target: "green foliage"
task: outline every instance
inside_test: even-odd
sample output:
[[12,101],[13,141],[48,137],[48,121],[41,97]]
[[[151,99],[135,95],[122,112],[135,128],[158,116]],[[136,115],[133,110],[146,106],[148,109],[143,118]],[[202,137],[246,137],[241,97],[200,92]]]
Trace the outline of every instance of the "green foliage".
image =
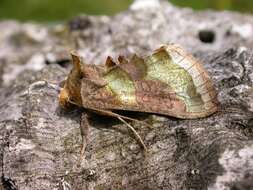
[[69,19],[81,13],[92,14],[102,14],[111,15],[128,8],[132,1],[133,0],[0,0],[0,18],[3,19],[9,18],[13,18],[21,20],[32,20],[43,21],[64,20]]
[[[81,13],[92,14],[102,14],[111,15],[121,11],[126,10],[133,1],[134,0],[0,0],[0,19],[6,19],[10,18],[22,20],[52,21],[59,20],[66,20],[77,15]],[[235,10],[245,12],[253,12],[253,1],[249,0],[169,0],[173,3],[177,5],[187,7],[191,7],[198,10],[208,8],[220,10],[226,9],[231,10]]]
[[187,7],[191,7],[197,10],[205,9],[210,8],[208,9],[225,10],[223,9],[229,10],[233,10],[237,11],[253,13],[253,1],[249,0],[168,0],[175,4],[180,6]]

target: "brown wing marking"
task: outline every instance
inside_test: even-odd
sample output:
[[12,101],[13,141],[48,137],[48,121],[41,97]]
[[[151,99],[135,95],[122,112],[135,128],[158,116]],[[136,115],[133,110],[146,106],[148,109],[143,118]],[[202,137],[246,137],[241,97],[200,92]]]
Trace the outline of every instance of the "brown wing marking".
[[128,62],[128,61],[125,57],[125,56],[120,55],[119,57],[118,55],[118,59],[119,65],[122,64],[127,64]]
[[146,72],[146,67],[143,59],[134,54],[130,60],[129,62],[124,56],[120,56],[119,55],[117,63],[116,61],[115,63],[111,57],[107,57],[106,64],[107,70],[104,74],[104,76],[108,74],[110,72],[114,70],[120,69],[121,70],[128,74],[129,77],[133,80],[139,80],[143,78],[145,76]]
[[145,60],[141,58],[136,55],[135,55],[128,61],[125,57],[121,56],[120,55],[118,59],[120,63],[118,66],[120,68],[129,75],[129,77],[133,80],[141,80],[146,74],[146,67],[144,61]]
[[106,88],[107,83],[103,80],[101,79],[98,81],[85,78],[82,79],[81,91],[82,101],[83,107],[88,108],[93,107],[102,109],[106,109],[112,105],[118,105],[119,103],[115,97],[114,94],[110,93]]
[[175,110],[180,112],[184,112],[186,111],[186,107],[184,103],[185,102],[183,102],[177,98],[176,94],[172,92],[173,90],[166,84],[159,81],[156,81],[147,80],[143,81],[137,81],[135,82],[136,88],[136,93],[137,101],[139,109],[145,110],[147,112],[162,113],[166,113]]

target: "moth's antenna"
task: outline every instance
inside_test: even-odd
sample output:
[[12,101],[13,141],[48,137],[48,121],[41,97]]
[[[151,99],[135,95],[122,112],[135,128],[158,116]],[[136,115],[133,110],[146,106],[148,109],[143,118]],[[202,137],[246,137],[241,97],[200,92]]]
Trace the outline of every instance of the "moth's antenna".
[[120,115],[116,113],[109,111],[98,109],[91,107],[93,108],[89,108],[92,110],[106,114],[108,116],[112,117],[116,117],[120,116],[122,118],[126,120],[137,122],[137,123],[142,124],[146,126],[151,129],[153,128],[153,126],[144,121],[141,121],[137,119],[131,118],[126,116]]
[[134,134],[146,152],[147,152],[147,148],[142,139],[140,136],[132,126],[124,120],[124,119],[128,120],[142,122],[125,116],[122,116],[118,114],[105,110],[102,110],[94,108],[90,108],[90,109],[95,111],[100,112],[107,115],[108,116],[114,117],[119,119],[122,122],[127,125],[127,126]]
[[141,144],[145,151],[146,152],[147,152],[147,148],[142,139],[140,136],[133,127],[122,118],[119,116],[116,117],[125,124],[126,124],[126,125],[134,134],[138,140]]

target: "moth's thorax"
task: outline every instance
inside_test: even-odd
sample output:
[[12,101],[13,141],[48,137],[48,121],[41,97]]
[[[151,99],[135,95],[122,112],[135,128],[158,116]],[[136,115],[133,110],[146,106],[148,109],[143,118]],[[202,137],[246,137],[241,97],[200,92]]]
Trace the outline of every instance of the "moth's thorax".
[[60,104],[64,107],[68,107],[69,104],[74,104],[78,106],[82,106],[81,93],[80,95],[81,84],[82,72],[81,74],[80,70],[75,67],[73,67],[65,82],[64,86],[60,93]]

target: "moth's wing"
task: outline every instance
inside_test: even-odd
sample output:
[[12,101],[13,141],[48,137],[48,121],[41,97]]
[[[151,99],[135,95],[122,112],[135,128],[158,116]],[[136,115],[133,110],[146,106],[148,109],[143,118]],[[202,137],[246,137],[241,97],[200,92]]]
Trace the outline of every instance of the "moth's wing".
[[80,90],[82,98],[83,99],[91,97],[89,96],[94,96],[99,90],[106,86],[107,82],[102,79],[94,79],[85,78],[81,79],[81,92]]
[[[177,90],[177,95],[185,98],[183,99],[188,99],[187,103],[188,117],[203,117],[212,114],[217,111],[219,103],[217,97],[217,92],[211,79],[208,73],[200,62],[190,54],[186,52],[183,48],[177,45],[172,44],[162,47],[170,56],[174,64],[183,69],[189,74],[192,80],[188,80],[189,87],[192,86],[192,88],[187,88],[194,93],[189,93],[185,94],[179,90]],[[197,104],[196,99],[203,100],[198,103]],[[178,89],[180,88],[175,87]]]
[[130,109],[133,108],[128,106],[136,104],[135,99],[135,88],[134,83],[131,79],[127,72],[126,72],[118,65],[112,68],[99,79],[103,81],[105,85],[99,85],[94,81],[90,79],[84,78],[82,81],[81,93],[82,97],[83,106],[88,108],[92,108],[108,110],[113,109]]
[[[168,99],[171,99],[171,103],[172,107],[165,110],[160,110],[156,113],[162,113],[164,114],[182,118],[195,118],[204,117],[209,115],[217,111],[218,107],[217,93],[211,80],[208,74],[196,58],[191,55],[187,53],[180,47],[176,45],[168,45],[160,48],[152,55],[145,60],[145,63],[147,70],[145,79],[157,81],[167,84],[167,95]],[[162,103],[157,105],[166,105]]]
[[[94,90],[88,96],[84,96],[86,101],[83,100],[85,107],[93,109],[116,110],[121,110],[136,111],[143,112],[156,113],[178,117],[184,117],[178,114],[180,113],[184,113],[186,108],[184,104],[167,85],[159,81],[151,80],[141,81],[135,81],[135,83],[128,82],[124,83],[123,81],[117,80],[112,81],[114,82],[109,83],[104,87]],[[82,89],[87,89],[87,83],[86,83]]]
[[94,110],[97,109],[109,110],[110,105],[115,105],[116,103],[115,99],[115,95],[110,93],[107,89],[108,84],[103,78],[95,79],[83,78],[81,84],[81,89],[80,91],[82,99],[82,106],[85,108],[90,109],[94,108]]
[[113,69],[121,64],[125,64],[129,62],[128,61],[124,56],[121,55],[119,56],[117,61],[114,61],[112,57],[110,56],[108,56],[106,60],[105,65],[107,69],[107,71],[111,71],[109,70]]
[[[99,79],[105,81],[106,85],[99,89],[91,91],[92,93],[88,92],[89,89],[91,84],[94,85],[91,80],[87,81],[87,78],[83,83],[82,88],[83,94],[85,94],[85,106],[87,107],[96,106],[96,108],[107,109],[131,109],[132,105],[136,105],[135,97],[135,86],[134,81],[139,78],[142,78],[145,73],[145,69],[144,60],[135,56],[129,62],[122,56],[120,56],[118,61],[120,62],[116,65],[112,64],[113,60],[109,57],[107,58],[106,65],[110,67],[108,71]],[[87,92],[89,95],[87,97]]]
[[172,46],[165,46],[157,50],[153,55],[152,55],[143,60],[138,59],[138,62],[131,61],[126,64],[121,64],[113,68],[102,77],[108,83],[104,87],[94,93],[90,98],[88,102],[104,109],[126,110],[156,113],[182,118],[197,118],[206,116],[214,113],[217,109],[217,102],[216,93],[212,83],[207,74],[195,58],[187,54],[179,48]]

